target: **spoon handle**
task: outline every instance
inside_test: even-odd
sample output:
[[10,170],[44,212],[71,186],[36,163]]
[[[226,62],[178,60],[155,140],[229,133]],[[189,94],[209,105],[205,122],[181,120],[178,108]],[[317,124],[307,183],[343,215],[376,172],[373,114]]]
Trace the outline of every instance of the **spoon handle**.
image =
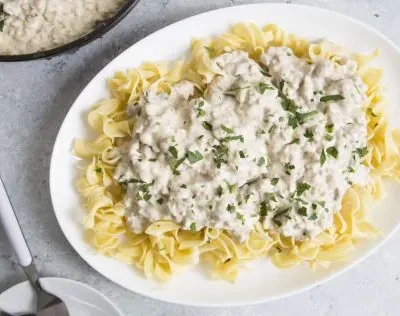
[[0,221],[2,224],[6,235],[16,255],[20,265],[23,267],[29,266],[33,261],[31,254],[17,219],[4,185],[0,175]]

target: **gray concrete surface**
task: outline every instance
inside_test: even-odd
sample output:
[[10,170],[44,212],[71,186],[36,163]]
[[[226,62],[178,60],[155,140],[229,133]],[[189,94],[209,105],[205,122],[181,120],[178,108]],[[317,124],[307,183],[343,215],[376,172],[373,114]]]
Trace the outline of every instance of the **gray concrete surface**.
[[[104,37],[72,54],[41,61],[18,63],[0,63],[0,169],[9,191],[20,221],[38,263],[39,268],[45,275],[65,277],[82,281],[96,288],[113,300],[127,316],[141,315],[152,316],[183,315],[193,316],[266,315],[400,315],[400,232],[362,264],[332,281],[301,294],[275,302],[239,308],[198,308],[175,305],[148,299],[130,292],[110,282],[90,268],[74,251],[67,242],[57,224],[52,210],[48,185],[49,162],[54,140],[62,121],[70,106],[81,90],[100,69],[129,46],[149,34],[171,23],[192,15],[216,8],[260,1],[211,0],[142,0],[130,15],[119,25]],[[287,2],[313,5],[345,13],[374,27],[400,45],[400,0],[292,0]],[[14,258],[0,229],[0,292],[25,279]]]

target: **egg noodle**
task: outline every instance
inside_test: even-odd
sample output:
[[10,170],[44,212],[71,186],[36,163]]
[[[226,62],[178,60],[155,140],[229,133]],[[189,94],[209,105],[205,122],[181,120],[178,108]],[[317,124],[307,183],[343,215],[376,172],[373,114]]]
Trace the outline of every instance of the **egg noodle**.
[[291,48],[296,56],[311,63],[319,59],[328,59],[340,64],[345,50],[329,42],[314,43],[287,33],[275,25],[270,24],[261,28],[253,23],[240,23],[233,26],[229,32],[208,40],[193,40],[189,60],[175,62],[171,67],[169,63],[157,63],[145,62],[138,68],[116,73],[107,83],[112,96],[95,104],[88,116],[88,121],[92,129],[100,135],[95,141],[75,140],[74,155],[91,161],[83,175],[77,182],[77,189],[84,199],[88,213],[84,223],[86,239],[100,254],[115,258],[142,270],[147,278],[153,278],[160,281],[167,281],[184,267],[203,261],[210,267],[212,278],[234,281],[241,266],[256,258],[271,257],[273,263],[280,268],[287,268],[305,261],[312,267],[319,265],[327,267],[333,262],[346,259],[359,240],[375,237],[380,232],[366,220],[368,202],[384,197],[382,178],[390,177],[400,181],[400,132],[389,128],[384,108],[385,104],[379,83],[383,70],[370,67],[369,63],[378,55],[378,51],[366,55],[351,53],[358,65],[357,72],[367,86],[368,103],[365,108],[368,125],[368,152],[363,163],[370,168],[370,184],[364,187],[355,185],[348,190],[343,199],[341,212],[334,214],[334,225],[313,239],[300,241],[265,230],[260,222],[255,226],[249,238],[243,243],[238,243],[228,231],[206,228],[196,232],[183,230],[175,223],[168,221],[159,221],[152,224],[141,234],[134,234],[127,226],[123,201],[124,189],[112,176],[121,156],[117,148],[123,141],[131,137],[135,122],[126,112],[127,105],[138,101],[143,92],[149,89],[169,93],[173,85],[184,79],[192,81],[201,92],[218,72],[211,59],[224,53],[237,50],[246,51],[255,62],[270,46],[283,46]]

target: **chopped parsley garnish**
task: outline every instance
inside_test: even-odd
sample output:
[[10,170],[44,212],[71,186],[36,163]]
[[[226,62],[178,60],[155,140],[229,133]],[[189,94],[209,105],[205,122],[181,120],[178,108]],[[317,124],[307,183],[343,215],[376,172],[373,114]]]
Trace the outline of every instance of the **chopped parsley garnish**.
[[307,208],[303,206],[304,207],[300,207],[298,210],[298,214],[302,216],[307,216]]
[[196,150],[195,152],[189,151],[188,152],[187,157],[190,163],[193,164],[203,159],[203,156],[200,152]]
[[213,159],[217,166],[217,168],[220,168],[222,164],[223,163],[227,163],[228,161],[229,148],[226,146],[222,144],[220,145],[214,145],[213,148],[213,152],[215,156],[214,159]]
[[152,158],[148,160],[151,162],[154,162],[158,160],[156,158]]
[[177,147],[171,146],[169,146],[168,150],[171,155],[175,158],[177,159],[178,157],[178,152],[176,148]]
[[223,189],[221,185],[220,184],[217,188],[217,194],[220,198],[223,193]]
[[289,208],[284,209],[276,213],[273,218],[275,219],[281,216],[286,214],[287,213],[291,210],[290,206]]
[[328,96],[324,96],[320,98],[320,101],[323,102],[335,101],[344,100],[345,98],[341,95],[326,95]]
[[271,184],[274,185],[275,185],[279,182],[279,178],[274,178],[271,180]]
[[374,117],[378,117],[378,115],[374,112],[372,108],[368,107],[370,108],[367,108],[367,113]]
[[323,148],[320,156],[320,163],[322,167],[326,161],[326,156],[325,151]]
[[1,20],[3,21],[0,21],[0,32],[2,32],[4,28],[5,22],[5,20]]
[[231,184],[226,181],[228,188],[229,193],[231,193],[235,192],[236,188],[237,188],[237,184]]
[[227,127],[226,126],[222,124],[221,126],[222,130],[229,134],[233,133],[233,130],[231,128]]
[[338,151],[336,147],[330,147],[326,149],[327,154],[336,159],[338,158]]
[[240,152],[239,150],[239,154],[240,158],[245,158],[246,157],[244,152],[242,149]]
[[272,218],[272,221],[279,227],[283,226],[282,225],[282,222],[279,220],[275,218]]
[[306,129],[306,133],[305,131],[304,136],[305,137],[309,139],[312,139],[314,135],[312,130],[310,129]]
[[244,226],[245,220],[245,218],[243,214],[237,213],[236,216],[237,219],[241,221]]
[[263,201],[262,203],[261,201],[260,208],[260,213],[259,211],[260,216],[267,216],[267,205],[265,201]]
[[274,193],[268,192],[266,194],[266,198],[270,201],[277,202],[277,200]]
[[262,157],[258,160],[257,165],[259,167],[260,167],[264,165],[265,163],[265,159],[266,158]]
[[317,204],[316,203],[312,203],[312,209],[315,210],[317,209]]
[[296,187],[296,190],[297,196],[301,196],[304,192],[312,188],[311,187],[308,183],[298,183]]
[[191,223],[190,228],[191,232],[194,233],[196,232],[196,223],[192,222],[194,223]]
[[285,97],[281,103],[282,108],[286,111],[293,113],[293,114],[296,113],[296,112],[298,108],[293,102]]
[[202,108],[204,105],[204,101],[200,101],[198,104],[198,108],[195,110],[199,111],[197,112],[197,116],[196,117],[198,118],[205,115],[206,113]]
[[286,166],[284,166],[286,171],[284,172],[288,175],[291,175],[291,171],[295,169],[295,166],[291,164],[289,162],[284,165]]
[[183,184],[179,187],[183,188],[187,188],[187,185],[185,184]]
[[348,170],[349,173],[355,173],[355,170],[351,167],[349,167]]
[[357,148],[356,151],[358,155],[362,158],[368,154],[368,147],[360,147],[362,148]]
[[298,127],[300,125],[304,124],[305,120],[313,116],[318,114],[318,112],[319,111],[316,110],[312,111],[304,113],[295,112],[291,112],[293,115],[290,116],[288,120],[288,125],[294,129]]
[[288,122],[288,126],[294,128],[292,129],[296,129],[298,126],[298,122],[296,118],[297,117],[292,116],[290,118],[289,116]]
[[259,82],[257,86],[258,91],[262,94],[267,90],[274,90],[274,87],[270,85],[266,84],[262,82]]
[[232,141],[239,140],[242,142],[244,142],[244,139],[242,135],[238,135],[234,136],[229,136],[225,137],[220,141],[224,142],[228,142]]
[[179,175],[179,171],[177,171],[177,169],[184,161],[187,157],[187,153],[183,158],[179,159],[175,159],[175,158],[170,160],[170,166],[173,171],[173,174],[178,175]]
[[100,173],[101,174],[102,173],[102,169],[100,168],[96,168],[95,171],[96,173]]
[[207,130],[211,131],[213,127],[209,122],[205,121],[203,121],[202,126]]
[[308,219],[314,221],[318,219],[317,213],[316,215],[315,213],[313,214],[312,215],[308,217]]
[[172,137],[171,138],[171,142],[176,142],[175,136],[174,136]]
[[227,205],[227,210],[230,214],[231,213],[235,212],[236,208],[234,205],[230,204]]
[[161,205],[163,203],[163,199],[161,198],[159,198],[156,202]]
[[299,144],[300,140],[298,138],[294,138],[289,144],[288,142],[288,145],[295,144]]
[[329,141],[333,140],[333,136],[329,134],[328,133],[325,137],[326,140]]
[[327,124],[325,128],[327,133],[332,133],[333,132],[334,124],[329,124],[328,126]]

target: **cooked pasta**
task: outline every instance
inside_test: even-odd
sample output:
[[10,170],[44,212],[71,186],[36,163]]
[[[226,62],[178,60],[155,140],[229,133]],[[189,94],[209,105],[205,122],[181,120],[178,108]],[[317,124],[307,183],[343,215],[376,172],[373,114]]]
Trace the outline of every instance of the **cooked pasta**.
[[313,43],[286,32],[275,25],[270,24],[261,28],[253,23],[240,23],[233,26],[229,32],[209,39],[192,41],[190,59],[177,62],[170,67],[168,63],[157,63],[145,62],[139,68],[117,73],[108,82],[111,97],[95,104],[88,116],[89,125],[99,136],[95,141],[75,140],[73,155],[90,161],[77,183],[77,190],[85,200],[87,212],[84,226],[88,242],[101,254],[115,258],[142,270],[146,277],[165,282],[184,267],[203,262],[210,267],[212,278],[234,282],[241,267],[251,260],[270,257],[278,268],[287,268],[305,262],[313,268],[317,266],[328,267],[332,262],[345,260],[360,240],[375,237],[381,233],[367,220],[369,199],[381,199],[384,195],[383,178],[392,178],[400,182],[400,131],[392,129],[388,125],[382,88],[379,84],[383,70],[371,67],[370,62],[378,55],[378,51],[366,55],[352,54],[357,63],[357,72],[367,87],[366,95],[365,114],[367,120],[368,150],[363,163],[370,169],[370,182],[367,186],[355,185],[348,189],[342,201],[341,211],[335,214],[333,224],[314,238],[299,240],[265,229],[259,221],[244,242],[240,243],[229,231],[207,227],[195,232],[183,229],[176,223],[166,220],[157,221],[148,226],[144,233],[136,234],[129,229],[125,216],[126,211],[122,202],[126,187],[114,179],[115,168],[122,158],[118,147],[123,141],[132,137],[132,131],[135,127],[135,120],[127,114],[127,105],[137,103],[144,92],[150,90],[169,93],[175,84],[185,79],[192,82],[202,92],[219,72],[212,59],[227,52],[246,51],[252,59],[258,62],[262,54],[270,47],[282,46],[290,48],[296,56],[311,63],[327,58],[340,66],[344,49],[329,42]]

